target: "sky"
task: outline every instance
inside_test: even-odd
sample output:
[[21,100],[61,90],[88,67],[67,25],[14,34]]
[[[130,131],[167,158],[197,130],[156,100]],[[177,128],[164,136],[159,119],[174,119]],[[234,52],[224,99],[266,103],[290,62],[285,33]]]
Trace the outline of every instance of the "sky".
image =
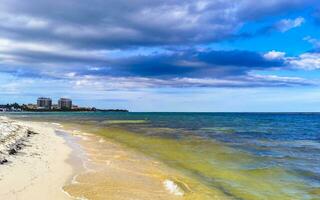
[[117,0],[27,0],[0,0],[0,103],[16,102],[21,103],[31,103],[41,96],[50,97],[55,101],[61,97],[72,98],[73,102],[81,106],[94,106],[100,108],[110,108],[128,109],[132,111],[221,112],[320,112],[320,2],[316,0],[271,0],[258,2],[254,0]]

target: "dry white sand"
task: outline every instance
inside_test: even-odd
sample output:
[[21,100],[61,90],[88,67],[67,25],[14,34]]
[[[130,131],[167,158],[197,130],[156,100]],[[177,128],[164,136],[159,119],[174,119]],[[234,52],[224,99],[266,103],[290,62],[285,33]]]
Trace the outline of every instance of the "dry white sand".
[[59,200],[72,199],[61,189],[72,176],[73,170],[71,165],[67,161],[71,154],[72,150],[61,136],[56,135],[55,130],[49,123],[25,122],[13,122],[22,126],[27,126],[39,134],[32,135],[24,140],[25,146],[14,155],[6,155],[8,162],[0,166],[0,200]]

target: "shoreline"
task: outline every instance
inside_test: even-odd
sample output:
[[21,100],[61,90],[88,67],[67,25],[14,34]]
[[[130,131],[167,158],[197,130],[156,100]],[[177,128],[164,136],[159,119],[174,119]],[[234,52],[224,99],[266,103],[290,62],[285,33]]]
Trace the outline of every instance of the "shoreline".
[[[103,199],[107,197],[110,199],[130,199],[134,198],[141,199],[177,200],[184,199],[184,195],[185,191],[179,186],[185,183],[177,184],[174,173],[155,160],[102,137],[94,134],[85,133],[75,129],[74,130],[66,129],[60,124],[52,122],[33,122],[25,120],[5,119],[12,121],[27,129],[38,133],[33,136],[29,137],[24,140],[24,147],[15,154],[8,157],[9,162],[0,166],[0,191],[7,191],[5,192],[0,192],[0,199],[46,199],[50,200],[85,199]],[[92,191],[96,191],[99,190],[96,196]]]

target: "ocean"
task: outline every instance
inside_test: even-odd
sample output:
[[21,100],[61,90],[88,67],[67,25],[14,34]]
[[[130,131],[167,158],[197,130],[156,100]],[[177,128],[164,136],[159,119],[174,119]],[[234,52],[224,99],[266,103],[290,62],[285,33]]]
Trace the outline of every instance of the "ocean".
[[105,112],[85,113],[55,113],[13,113],[8,115],[14,118],[70,124],[86,131],[102,135],[105,137],[139,151],[162,162],[166,165],[182,173],[192,181],[189,186],[193,192],[205,193],[208,198],[213,190],[219,190],[229,199],[251,200],[270,199],[288,200],[295,199],[320,199],[320,113],[133,113],[109,113]]

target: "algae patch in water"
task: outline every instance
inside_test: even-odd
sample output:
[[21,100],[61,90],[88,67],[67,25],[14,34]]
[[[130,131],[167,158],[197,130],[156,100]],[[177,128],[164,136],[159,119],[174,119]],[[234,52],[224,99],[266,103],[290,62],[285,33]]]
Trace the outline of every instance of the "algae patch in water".
[[141,124],[148,123],[148,121],[146,120],[106,120],[101,123],[103,124],[111,124],[109,125],[114,124]]
[[[308,195],[305,186],[300,180],[289,172],[281,168],[271,168],[251,170],[240,170],[242,166],[249,165],[258,165],[261,160],[246,153],[234,149],[217,142],[195,139],[186,139],[177,141],[159,137],[149,137],[139,134],[117,129],[110,129],[104,128],[97,132],[99,134],[136,149],[146,154],[161,160],[168,165],[182,172],[194,180],[187,183],[193,188],[197,188],[196,185],[202,184],[210,188],[206,193],[213,196],[213,191],[219,190],[223,192],[226,197],[230,197],[236,199],[256,200],[261,199],[278,199],[289,200],[302,198]],[[203,192],[203,188],[198,190]],[[197,189],[194,190],[197,194]]]
[[236,133],[236,130],[231,128],[223,127],[203,127],[205,128],[201,128],[201,130],[206,131],[213,131],[218,133],[222,133],[231,134]]
[[152,137],[142,134],[132,132],[117,128],[83,126],[81,129],[90,132],[95,133],[139,151],[161,161],[170,167],[182,173],[185,176],[178,178],[190,187],[192,192],[185,194],[190,199],[197,199],[201,200],[206,199],[236,199],[256,200],[265,199],[279,199],[286,200],[311,199],[316,195],[309,192],[301,179],[290,172],[280,167],[268,168],[259,168],[260,163],[265,159],[256,157],[245,152],[226,146],[225,144],[214,141],[188,137],[183,139],[175,140],[156,136]]

